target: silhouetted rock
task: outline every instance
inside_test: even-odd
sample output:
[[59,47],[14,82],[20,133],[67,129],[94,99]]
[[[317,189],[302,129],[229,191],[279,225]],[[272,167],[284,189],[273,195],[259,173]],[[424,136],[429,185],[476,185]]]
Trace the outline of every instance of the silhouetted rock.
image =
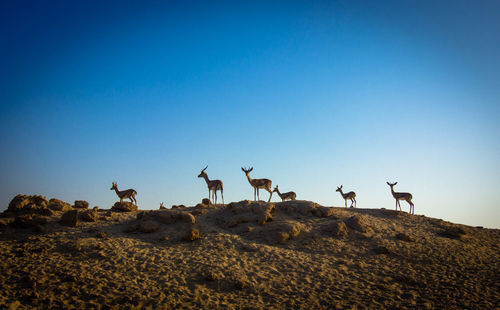
[[62,211],[64,212],[72,210],[74,208],[68,203],[58,199],[53,198],[48,201],[48,208],[55,211]]
[[89,205],[89,203],[87,201],[83,200],[75,200],[74,204],[74,208],[83,209],[88,209]]
[[369,227],[367,225],[365,218],[359,215],[354,215],[345,221],[346,225],[353,229],[364,233],[368,231],[369,231]]
[[123,212],[128,212],[137,211],[138,209],[138,207],[134,204],[131,202],[116,202],[111,209],[112,211]]
[[173,209],[186,208],[186,206],[184,205],[172,205],[171,209]]
[[160,205],[159,209],[162,210],[168,209],[163,205],[164,204]]
[[289,214],[293,214],[297,215],[297,214],[309,216],[314,215],[312,216],[325,217],[331,217],[334,213],[334,208],[324,207],[316,203],[309,201],[295,200],[293,201],[288,201],[280,202],[276,203],[276,209],[282,212]]
[[61,220],[61,224],[71,227],[76,227],[78,224],[78,210],[70,210],[72,211],[68,211],[62,215]]
[[203,198],[201,203],[205,205],[209,206],[211,205],[211,201],[207,198]]

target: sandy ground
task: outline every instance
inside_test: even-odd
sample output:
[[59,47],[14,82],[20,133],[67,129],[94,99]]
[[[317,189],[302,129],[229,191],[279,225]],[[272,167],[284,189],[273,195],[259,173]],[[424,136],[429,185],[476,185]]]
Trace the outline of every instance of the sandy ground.
[[15,228],[13,217],[3,217],[0,238],[0,308],[130,309],[134,308],[259,309],[316,308],[320,309],[397,308],[498,309],[500,305],[500,230],[457,225],[438,219],[387,210],[369,209],[326,208],[304,201],[269,204],[244,201],[223,206],[199,205],[195,207],[144,212],[113,212],[100,210],[98,222],[81,222],[75,227],[66,227],[59,222],[63,211],[46,216],[48,223],[31,228]]

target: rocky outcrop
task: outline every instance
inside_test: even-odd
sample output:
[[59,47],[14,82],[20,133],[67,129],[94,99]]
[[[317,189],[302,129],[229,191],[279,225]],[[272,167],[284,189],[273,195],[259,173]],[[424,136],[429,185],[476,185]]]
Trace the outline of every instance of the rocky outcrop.
[[236,226],[241,223],[256,223],[260,225],[264,225],[267,222],[272,220],[272,213],[274,209],[275,205],[271,203],[259,202],[251,202],[246,200],[235,203],[231,203],[224,208],[222,212],[223,214],[222,218],[224,218],[227,227],[232,227]]
[[64,212],[72,210],[73,208],[70,204],[61,200],[54,198],[53,198],[48,201],[48,208],[54,211],[62,211]]
[[345,222],[347,226],[357,231],[364,233],[365,233],[371,230],[370,229],[367,224],[367,222],[363,216],[358,215],[354,215],[346,220]]
[[89,203],[87,201],[83,200],[75,200],[74,204],[74,208],[81,209],[88,209],[89,205]]
[[326,225],[325,230],[332,233],[333,236],[342,238],[347,236],[348,234],[348,230],[346,224],[342,221],[335,221]]
[[136,211],[138,210],[138,206],[131,202],[117,202],[112,206],[111,211],[122,212],[131,212]]
[[61,218],[61,224],[71,227],[76,227],[78,224],[78,210],[72,210],[63,214]]
[[47,207],[48,203],[47,199],[43,196],[37,195],[27,195],[17,194],[11,201],[6,211],[5,210],[6,215],[32,214],[46,215],[47,216],[53,215],[53,211]]

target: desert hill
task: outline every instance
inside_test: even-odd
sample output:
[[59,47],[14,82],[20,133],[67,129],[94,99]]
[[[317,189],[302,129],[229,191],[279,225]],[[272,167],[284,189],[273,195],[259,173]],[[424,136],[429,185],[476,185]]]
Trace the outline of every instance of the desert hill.
[[293,201],[274,203],[244,201],[215,206],[205,202],[192,207],[178,206],[171,209],[140,211],[129,203],[117,203],[109,210],[88,209],[88,203],[81,201],[71,204],[55,199],[48,200],[41,196],[17,195],[0,218],[0,307],[16,309],[43,308],[93,309],[162,308],[246,308],[250,309],[295,308],[449,308],[492,309],[500,306],[500,230],[454,224],[439,219],[382,209],[351,209],[321,206],[310,201]]

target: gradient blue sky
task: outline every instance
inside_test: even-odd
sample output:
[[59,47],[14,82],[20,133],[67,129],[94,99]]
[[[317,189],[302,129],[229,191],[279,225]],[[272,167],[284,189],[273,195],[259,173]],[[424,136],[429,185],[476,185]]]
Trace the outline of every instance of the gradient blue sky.
[[0,5],[0,127],[0,211],[17,193],[40,194],[73,202],[78,198],[108,209],[117,198],[109,189],[112,181],[117,181],[120,189],[135,188],[141,209],[157,209],[160,203],[193,205],[208,195],[205,182],[196,175],[207,164],[209,177],[224,180],[226,202],[253,198],[253,191],[239,167],[254,166],[253,178],[269,178],[284,191],[295,190],[299,199],[312,200],[328,206],[341,206],[345,202],[335,190],[338,185],[357,192],[359,208],[395,208],[387,181],[399,181],[395,189],[413,193],[416,213],[460,223],[500,228],[500,1],[290,1],[208,2],[188,1],[174,2],[80,1],[3,1]]

